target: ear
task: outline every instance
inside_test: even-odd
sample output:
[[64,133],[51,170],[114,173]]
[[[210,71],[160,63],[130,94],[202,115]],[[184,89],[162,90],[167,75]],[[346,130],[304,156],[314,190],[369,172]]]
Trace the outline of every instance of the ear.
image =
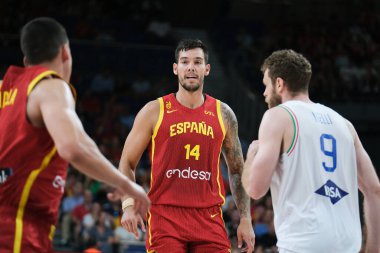
[[61,49],[61,58],[63,62],[67,61],[70,57],[70,53],[69,49],[70,50],[67,44],[66,44],[62,46]]
[[210,72],[211,68],[210,64],[206,64],[205,72],[205,76],[208,76]]
[[23,62],[24,66],[28,66],[29,64],[29,63],[28,59],[24,56],[23,58]]
[[173,73],[176,75],[178,75],[178,70],[177,72],[178,64],[177,63],[173,63]]
[[276,82],[275,86],[277,91],[280,93],[284,91],[285,87],[285,82],[282,78],[278,77],[277,79],[276,77]]

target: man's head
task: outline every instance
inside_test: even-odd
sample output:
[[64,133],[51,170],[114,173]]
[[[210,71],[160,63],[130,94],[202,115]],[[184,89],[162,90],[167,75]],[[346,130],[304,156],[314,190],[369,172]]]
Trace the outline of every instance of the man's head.
[[280,50],[274,52],[268,57],[267,57],[262,65],[261,70],[264,75],[263,82],[266,87],[264,94],[266,102],[267,102],[269,107],[272,107],[282,103],[282,94],[285,90],[292,96],[301,93],[308,93],[308,88],[312,73],[312,68],[310,62],[302,55],[292,50]]
[[175,51],[175,61],[176,61],[173,65],[173,70],[174,74],[178,76],[178,80],[180,85],[186,90],[192,92],[196,91],[203,86],[204,81],[204,77],[209,75],[210,70],[210,66],[208,63],[208,50],[206,46],[199,40],[188,39],[180,41]]
[[24,55],[24,61],[25,65],[35,65],[49,63],[53,62],[58,56],[62,64],[62,73],[60,74],[70,77],[71,73],[71,66],[72,62],[70,49],[69,46],[69,41],[64,27],[54,19],[46,17],[41,17],[32,20],[25,25],[24,26],[21,31],[21,49]]

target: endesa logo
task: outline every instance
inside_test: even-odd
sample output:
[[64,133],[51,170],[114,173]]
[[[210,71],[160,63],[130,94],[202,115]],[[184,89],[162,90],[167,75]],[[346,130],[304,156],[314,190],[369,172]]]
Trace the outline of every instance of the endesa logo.
[[57,175],[53,181],[52,184],[54,188],[59,190],[63,193],[64,192],[65,182],[65,181],[61,176]]
[[169,169],[166,173],[167,178],[177,177],[180,178],[198,180],[205,180],[209,181],[211,177],[211,172],[192,170],[189,166],[188,168],[182,169]]

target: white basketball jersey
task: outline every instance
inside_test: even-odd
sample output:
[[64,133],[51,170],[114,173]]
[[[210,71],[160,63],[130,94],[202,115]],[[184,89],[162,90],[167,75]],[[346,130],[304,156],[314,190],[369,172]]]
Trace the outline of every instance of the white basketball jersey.
[[353,137],[347,125],[346,120],[333,110],[320,104],[306,103],[299,101],[289,101],[279,106],[290,114],[295,129],[294,136],[291,146],[287,151],[281,155],[280,162],[274,173],[271,185],[271,191],[275,216],[274,220],[279,249],[300,253],[356,253],[360,250],[362,237],[359,213],[357,171],[356,158]]

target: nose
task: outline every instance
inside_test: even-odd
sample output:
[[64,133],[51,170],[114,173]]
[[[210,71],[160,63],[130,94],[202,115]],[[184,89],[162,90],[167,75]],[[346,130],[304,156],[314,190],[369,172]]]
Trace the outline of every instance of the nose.
[[190,62],[187,67],[187,70],[190,71],[194,71],[195,69],[195,64],[192,62]]

